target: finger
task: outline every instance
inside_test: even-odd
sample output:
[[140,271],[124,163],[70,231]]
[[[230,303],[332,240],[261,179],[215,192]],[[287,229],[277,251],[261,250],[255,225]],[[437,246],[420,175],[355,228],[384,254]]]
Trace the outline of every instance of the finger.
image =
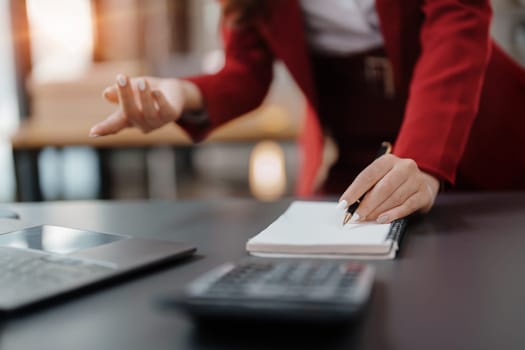
[[367,220],[375,220],[384,213],[391,209],[392,209],[401,205],[409,198],[415,194],[420,188],[416,181],[407,180],[399,187],[382,203],[371,212],[366,215]]
[[396,157],[392,155],[384,155],[377,159],[368,166],[356,177],[352,183],[343,194],[340,199],[340,201],[344,200],[350,204],[356,202],[362,195],[368,191],[382,178],[392,169]]
[[118,92],[120,104],[124,114],[131,125],[135,126],[140,129],[144,133],[148,133],[153,129],[146,123],[142,112],[139,108],[137,103],[140,98],[136,96],[131,83],[130,79],[125,75],[119,74],[117,77]]
[[116,133],[127,127],[131,126],[128,121],[120,109],[111,114],[111,115],[101,122],[92,127],[89,134],[90,137],[95,137],[108,135]]
[[413,195],[406,200],[403,204],[392,209],[380,215],[377,220],[378,223],[390,223],[395,220],[401,218],[405,217],[417,211],[423,207],[426,206],[429,199],[424,193],[418,191]]
[[[391,197],[407,180],[409,174],[402,169],[396,170],[395,166],[391,171],[386,174],[383,178],[378,181],[361,202],[357,210],[359,216],[361,220],[365,219],[369,220],[375,218],[370,216],[373,212]],[[399,201],[396,205],[400,205]]]
[[108,101],[112,103],[116,104],[120,103],[119,102],[117,87],[114,85],[105,88],[102,93],[103,97],[104,98]]
[[129,78],[122,74],[117,75],[117,91],[119,99],[120,104],[123,112],[126,116],[133,124],[136,122],[140,122],[140,111],[136,103],[135,98],[131,84]]
[[423,189],[422,191],[425,191],[428,195],[430,199],[427,206],[422,208],[421,210],[424,214],[425,213],[429,212],[433,206],[435,200],[438,192],[439,192],[440,185],[439,180],[435,177],[427,173],[422,172],[422,176],[424,180]]
[[139,92],[140,100],[142,107],[142,112],[145,122],[152,128],[156,128],[163,124],[162,123],[159,117],[159,113],[156,108],[155,103],[151,95],[151,91],[148,82],[142,78],[137,81],[137,85]]
[[419,170],[415,162],[410,159],[401,159],[393,156],[394,165],[390,172],[381,179],[372,189],[367,195],[365,199],[360,204],[358,210],[358,214],[362,221],[364,219],[370,220],[375,218],[369,215],[385,201],[386,201],[393,192],[406,181],[410,181],[410,184],[413,186],[411,192],[415,192],[420,183],[418,180]]
[[166,99],[163,93],[157,90],[152,91],[152,96],[159,108],[159,114],[160,118],[164,123],[168,122],[175,121],[179,118],[180,112],[171,105]]

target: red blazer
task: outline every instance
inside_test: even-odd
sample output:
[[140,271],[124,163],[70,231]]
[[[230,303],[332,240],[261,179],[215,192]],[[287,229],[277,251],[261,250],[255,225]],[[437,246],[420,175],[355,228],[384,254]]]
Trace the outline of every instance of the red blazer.
[[[525,188],[525,157],[519,154],[525,145],[525,72],[495,45],[489,35],[491,12],[489,0],[470,1],[462,0],[376,0],[376,7],[387,53],[393,67],[397,92],[407,97],[405,115],[394,148],[394,154],[400,157],[414,159],[420,168],[450,183],[455,183],[457,173],[470,187],[490,189]],[[316,173],[321,162],[323,139],[316,111],[316,95],[305,38],[302,15],[298,0],[267,0],[271,3],[269,13],[256,19],[251,25],[233,28],[223,24],[226,60],[224,68],[216,74],[187,78],[198,86],[202,92],[211,124],[204,129],[183,125],[195,141],[200,141],[214,128],[259,106],[266,94],[272,79],[273,59],[282,59],[305,95],[309,106],[301,136],[302,156],[301,177],[297,188],[299,196],[311,194]]]

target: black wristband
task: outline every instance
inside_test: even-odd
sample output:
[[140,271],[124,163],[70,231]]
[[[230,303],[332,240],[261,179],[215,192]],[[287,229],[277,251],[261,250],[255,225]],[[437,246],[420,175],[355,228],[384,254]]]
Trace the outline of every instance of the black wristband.
[[206,127],[209,125],[210,121],[208,117],[208,115],[205,110],[196,110],[194,111],[184,111],[178,121],[180,123],[201,127]]

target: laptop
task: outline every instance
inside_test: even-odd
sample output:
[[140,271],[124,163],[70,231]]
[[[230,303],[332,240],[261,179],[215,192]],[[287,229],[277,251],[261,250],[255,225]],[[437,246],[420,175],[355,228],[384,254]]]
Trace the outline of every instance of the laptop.
[[73,292],[140,270],[159,264],[191,256],[196,251],[195,247],[185,243],[137,238],[125,235],[113,234],[55,226],[43,225],[0,234],[0,313],[16,311]]

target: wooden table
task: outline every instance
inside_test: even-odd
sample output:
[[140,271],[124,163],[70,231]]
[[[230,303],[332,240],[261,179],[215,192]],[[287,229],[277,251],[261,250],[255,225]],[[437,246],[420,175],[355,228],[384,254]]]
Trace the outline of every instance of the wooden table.
[[[102,179],[106,178],[107,164],[107,150],[126,147],[146,148],[160,146],[187,146],[192,144],[189,138],[182,130],[173,124],[167,125],[146,135],[136,129],[127,129],[116,135],[96,138],[90,138],[87,134],[93,125],[102,119],[98,117],[77,119],[44,119],[36,116],[27,119],[11,137],[15,165],[17,184],[17,198],[21,201],[42,201],[42,194],[39,184],[38,163],[38,155],[43,148],[48,147],[88,146],[96,149],[101,163]],[[267,105],[220,128],[213,132],[205,143],[228,142],[254,142],[264,139],[295,141],[299,128],[299,122],[290,117],[284,108],[273,105]],[[107,187],[102,183],[101,196],[107,197]]]

